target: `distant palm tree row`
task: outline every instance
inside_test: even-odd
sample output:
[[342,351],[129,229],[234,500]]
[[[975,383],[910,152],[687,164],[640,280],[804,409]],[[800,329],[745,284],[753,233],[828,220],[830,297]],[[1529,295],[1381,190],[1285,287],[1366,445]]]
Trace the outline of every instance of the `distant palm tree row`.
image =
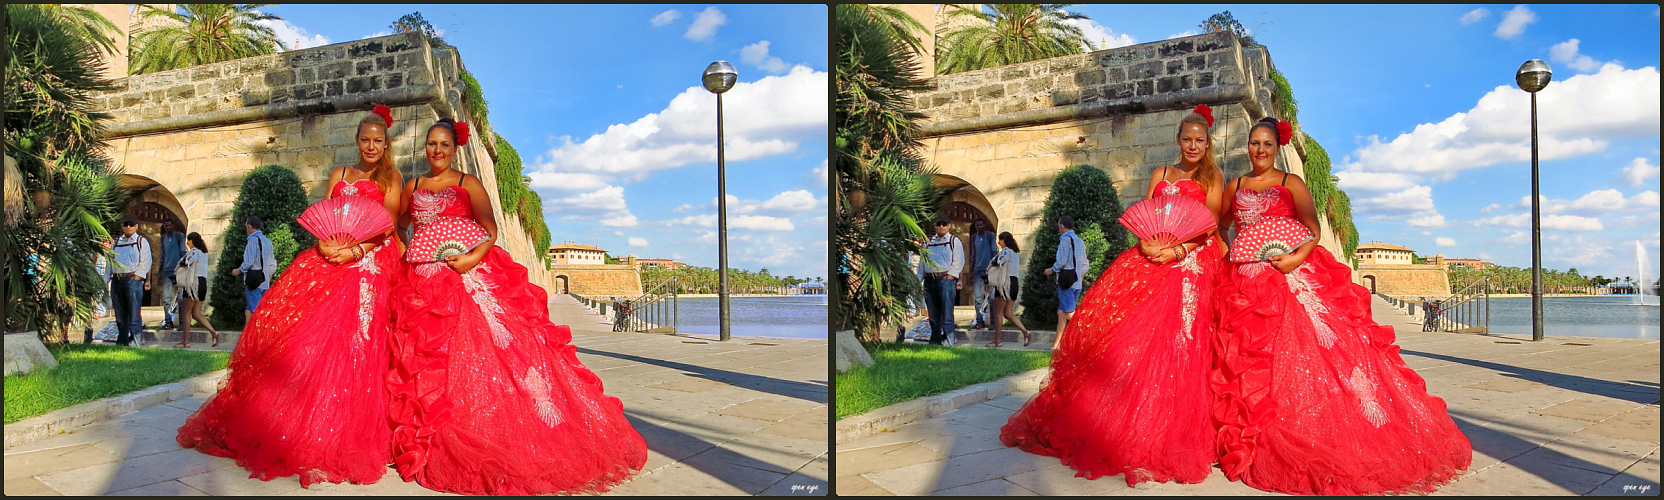
[[[1528,268],[1492,265],[1479,270],[1463,266],[1452,266],[1449,274],[1452,291],[1459,290],[1468,285],[1490,276],[1491,281],[1491,293],[1525,294],[1532,292],[1532,269]],[[1603,287],[1620,282],[1631,282],[1631,277],[1617,278],[1609,278],[1602,276],[1589,277],[1581,275],[1575,267],[1565,271],[1550,269],[1543,269],[1543,293],[1566,294],[1591,293],[1593,287]]]
[[[648,291],[674,277],[678,279],[680,293],[699,294],[711,294],[718,293],[720,286],[720,276],[717,269],[708,267],[686,266],[669,269],[649,265],[641,272],[642,286]],[[806,282],[819,281],[819,278],[811,279],[789,276],[781,277],[773,276],[766,268],[755,272],[747,270],[729,268],[729,292],[736,294],[759,294],[782,293],[784,288],[796,286]]]

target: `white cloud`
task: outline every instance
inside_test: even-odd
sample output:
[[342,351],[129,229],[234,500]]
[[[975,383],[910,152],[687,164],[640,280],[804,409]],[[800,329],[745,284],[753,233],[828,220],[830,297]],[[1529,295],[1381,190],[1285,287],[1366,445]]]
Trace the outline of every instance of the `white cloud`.
[[616,236],[624,236],[624,233],[621,231],[615,231],[614,234]]
[[1417,185],[1401,191],[1357,199],[1353,203],[1354,212],[1370,215],[1371,220],[1388,219],[1405,219],[1409,225],[1420,227],[1440,227],[1446,224],[1444,217],[1437,213],[1431,194],[1430,186]]
[[1588,72],[1600,67],[1601,63],[1586,55],[1579,54],[1580,39],[1573,38],[1565,42],[1552,46],[1550,50],[1551,60],[1565,64],[1581,72]]
[[1113,30],[1090,19],[1072,19],[1063,21],[1063,24],[1075,26],[1080,29],[1087,44],[1086,51],[1092,51],[1110,49],[1137,44],[1136,38],[1127,33],[1115,34]]
[[[1651,189],[1627,198],[1620,192],[1614,189],[1607,188],[1590,192],[1572,201],[1541,197],[1541,212],[1547,214],[1568,214],[1597,217],[1618,212],[1627,212],[1649,210],[1657,210],[1659,206],[1659,194]],[[1523,196],[1516,206],[1521,209],[1530,209],[1530,196]]]
[[[728,225],[729,229],[739,229],[763,231],[793,231],[795,227],[788,218],[754,215],[729,216]],[[660,223],[669,226],[686,225],[690,226],[711,227],[717,227],[717,216],[713,214],[705,214],[664,221]]]
[[1565,262],[1573,266],[1589,266],[1610,263],[1612,260],[1607,253],[1614,248],[1603,241],[1580,236],[1556,245],[1549,246],[1545,245],[1544,261],[1558,261]]
[[1483,8],[1477,8],[1462,15],[1459,19],[1461,24],[1466,25],[1482,20],[1490,14],[1490,10]]
[[[1572,215],[1543,215],[1541,224],[1541,228],[1571,231],[1599,231],[1605,228],[1598,218],[1587,217]],[[1531,219],[1529,214],[1512,214],[1471,221],[1470,224],[1477,226],[1502,226],[1523,228],[1530,226]],[[1525,241],[1529,242],[1528,234]]]
[[1527,26],[1537,21],[1537,15],[1524,5],[1518,5],[1506,13],[1492,35],[1505,40],[1515,38],[1524,33]]
[[1431,236],[1432,233],[1429,231],[1423,231],[1422,230],[1421,235],[1426,236]]
[[1340,179],[1340,187],[1347,190],[1358,189],[1372,191],[1404,190],[1416,186],[1416,181],[1412,176],[1400,173],[1390,172],[1343,171],[1335,173]]
[[291,50],[296,50],[316,47],[332,43],[328,38],[320,34],[311,34],[305,29],[297,26],[286,20],[262,20],[253,22],[258,25],[265,26],[273,30],[275,38],[280,41]]
[[624,198],[623,188],[618,186],[605,186],[597,190],[566,197],[550,197],[544,199],[545,213],[562,214],[561,220],[600,219],[601,225],[615,227],[633,227],[637,225],[636,217],[630,214]]
[[609,186],[606,181],[601,175],[582,173],[534,172],[526,173],[532,180],[530,187],[535,188],[546,188],[569,191],[582,190],[594,190]]
[[[1364,145],[1346,157],[1338,173],[1345,187],[1398,186],[1413,180],[1387,177],[1352,179],[1360,173],[1401,173],[1447,180],[1455,177],[1459,171],[1510,161],[1530,160],[1530,96],[1511,86],[1499,86],[1479,99],[1473,108],[1435,123],[1424,123],[1386,143],[1374,134],[1363,139]],[[1545,160],[1560,159],[1604,150],[1612,138],[1657,137],[1659,129],[1659,72],[1653,67],[1630,70],[1608,62],[1598,73],[1579,75],[1552,84],[1539,93],[1540,156]]]
[[660,13],[654,16],[650,21],[651,24],[656,27],[663,26],[672,22],[681,17],[681,12],[675,9],[671,9]]
[[1490,213],[1498,209],[1502,208],[1502,205],[1494,203],[1480,209],[1480,213]]
[[760,204],[759,209],[793,213],[809,211],[824,207],[825,197],[816,199],[810,191],[800,189],[783,192]]
[[386,30],[382,30],[374,33],[362,36],[360,39],[366,39],[379,37],[391,35],[393,32]]
[[683,213],[696,208],[691,204],[684,204],[671,211],[674,213]]
[[697,14],[683,37],[689,40],[694,41],[705,41],[713,38],[719,27],[727,23],[727,18],[717,7],[711,6]]
[[1437,237],[1435,240],[1436,245],[1445,247],[1449,247],[1456,246],[1456,242],[1454,239],[1446,237]]
[[1195,30],[1187,30],[1180,33],[1168,35],[1166,39],[1171,39],[1183,37],[1194,36],[1200,33]]
[[638,225],[638,219],[633,215],[626,213],[627,214],[599,220],[599,223],[604,226],[615,227],[634,227]]
[[1410,226],[1421,227],[1443,227],[1446,223],[1446,219],[1441,215],[1433,212],[1432,214],[1409,219],[1405,222]]
[[[654,170],[678,167],[689,163],[715,161],[715,98],[701,87],[690,87],[672,99],[664,110],[647,115],[631,123],[610,125],[605,131],[576,143],[569,135],[558,138],[558,144],[539,159],[545,161],[527,170],[549,173],[621,173],[642,174]],[[766,77],[754,82],[740,82],[724,95],[727,148],[725,158],[729,161],[751,160],[796,151],[800,141],[825,137],[828,120],[827,96],[828,74],[797,65],[787,75]]]
[[741,48],[741,62],[755,66],[771,74],[781,73],[792,67],[780,58],[769,56],[770,41],[764,40]]
[[810,184],[818,188],[828,186],[828,170],[829,160],[823,159],[820,164],[810,171],[805,177]]
[[1660,176],[1660,166],[1650,164],[1646,158],[1635,158],[1626,166],[1621,171],[1616,180],[1630,187],[1641,187],[1646,184],[1648,179],[1656,178]]
[[630,237],[627,241],[630,246],[643,247],[649,246],[648,240],[638,237]]

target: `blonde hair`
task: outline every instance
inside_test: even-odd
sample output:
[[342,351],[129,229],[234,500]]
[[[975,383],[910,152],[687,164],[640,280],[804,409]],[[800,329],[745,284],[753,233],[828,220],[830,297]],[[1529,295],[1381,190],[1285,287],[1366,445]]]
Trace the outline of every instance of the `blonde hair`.
[[[1197,169],[1193,175],[1193,179],[1205,193],[1209,192],[1216,182],[1222,178],[1222,174],[1216,162],[1214,155],[1214,141],[1211,135],[1207,118],[1197,112],[1190,112],[1179,124],[1175,137],[1181,135],[1186,124],[1195,124],[1200,125],[1207,140],[1207,146],[1198,165]],[[1182,164],[1184,160],[1182,150],[1174,165]]]
[[[375,164],[375,169],[371,172],[371,179],[385,192],[389,192],[402,184],[402,176],[397,170],[392,159],[392,142],[391,137],[387,137],[386,148],[381,156]],[[391,126],[380,116],[372,114],[361,120],[359,124],[358,130],[355,134],[355,143],[365,126],[374,126],[382,128],[385,136]]]

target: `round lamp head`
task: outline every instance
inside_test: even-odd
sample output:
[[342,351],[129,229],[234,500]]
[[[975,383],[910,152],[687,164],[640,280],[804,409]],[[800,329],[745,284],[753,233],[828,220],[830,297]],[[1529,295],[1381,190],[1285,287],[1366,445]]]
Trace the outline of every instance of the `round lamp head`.
[[713,93],[723,93],[730,89],[737,82],[737,72],[733,66],[725,61],[717,61],[710,64],[703,73],[702,81],[705,89]]
[[1523,64],[1516,73],[1516,82],[1521,89],[1533,93],[1539,91],[1546,87],[1551,80],[1552,74],[1550,67],[1543,61],[1539,59],[1531,59]]

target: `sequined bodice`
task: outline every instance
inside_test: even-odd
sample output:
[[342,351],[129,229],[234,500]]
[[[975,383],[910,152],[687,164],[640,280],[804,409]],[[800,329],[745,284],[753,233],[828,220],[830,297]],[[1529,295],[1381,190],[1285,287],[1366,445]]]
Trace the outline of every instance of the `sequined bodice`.
[[1166,195],[1170,195],[1177,194],[1192,198],[1206,205],[1207,201],[1207,196],[1198,183],[1191,179],[1180,179],[1176,181],[1170,180],[1162,180],[1162,184],[1157,190],[1159,194]]
[[1294,220],[1295,214],[1291,194],[1285,186],[1277,185],[1260,191],[1244,188],[1240,188],[1236,191],[1233,216],[1237,225],[1253,224],[1266,217],[1285,217]]
[[352,195],[369,197],[375,199],[379,202],[383,199],[384,194],[376,183],[369,179],[361,179],[353,182],[340,181],[332,188],[331,197],[345,195]]
[[416,189],[412,195],[411,214],[419,231],[421,226],[443,217],[451,217],[467,219],[471,221],[473,217],[469,195],[461,186],[450,186],[436,191],[432,191],[425,189]]

